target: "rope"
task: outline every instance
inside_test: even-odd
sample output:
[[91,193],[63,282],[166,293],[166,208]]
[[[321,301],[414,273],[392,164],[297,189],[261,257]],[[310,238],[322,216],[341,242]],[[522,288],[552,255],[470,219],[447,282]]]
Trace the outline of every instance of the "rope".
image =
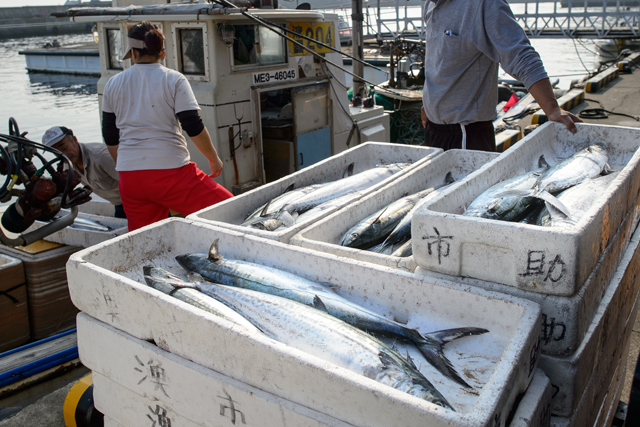
[[607,119],[609,116],[609,114],[623,116],[631,118],[637,121],[640,121],[640,117],[627,114],[614,112],[609,110],[606,110],[601,102],[596,100],[589,99],[585,99],[585,101],[594,102],[601,106],[598,108],[589,108],[582,110],[579,114],[579,118],[596,119]]

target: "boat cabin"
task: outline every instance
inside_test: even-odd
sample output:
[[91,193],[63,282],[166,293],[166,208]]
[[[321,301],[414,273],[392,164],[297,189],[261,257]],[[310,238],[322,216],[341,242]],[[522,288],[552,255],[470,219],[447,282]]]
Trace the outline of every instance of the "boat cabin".
[[[285,27],[340,50],[339,17],[314,11],[265,9],[247,9],[251,15],[275,24],[279,34],[240,13],[240,9],[226,8],[204,3],[173,3],[169,4],[76,10],[72,19],[96,22],[95,34],[99,41],[101,76],[97,86],[101,104],[105,85],[111,77],[132,65],[130,60],[122,60],[126,47],[126,35],[132,26],[144,20],[159,24],[165,36],[166,58],[163,65],[183,73],[190,82],[201,109],[201,115],[224,165],[223,174],[216,180],[236,195],[311,165],[367,140],[389,141],[389,118],[381,106],[366,109],[351,107],[347,99],[345,73],[328,63],[342,65],[342,55],[309,40],[298,39],[308,48],[324,57],[326,62],[281,36]],[[209,171],[208,161],[187,138],[192,160],[204,171]]]

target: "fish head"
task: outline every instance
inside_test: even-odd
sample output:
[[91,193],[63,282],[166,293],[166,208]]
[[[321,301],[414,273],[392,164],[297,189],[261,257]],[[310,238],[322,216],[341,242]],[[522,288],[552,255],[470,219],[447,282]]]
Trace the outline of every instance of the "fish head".
[[206,254],[194,253],[179,255],[175,257],[176,260],[181,267],[188,271],[198,271],[201,266],[205,265],[209,262],[212,262],[208,258]]
[[355,241],[359,238],[360,234],[358,232],[354,231],[344,236],[340,243],[343,246],[349,246]]

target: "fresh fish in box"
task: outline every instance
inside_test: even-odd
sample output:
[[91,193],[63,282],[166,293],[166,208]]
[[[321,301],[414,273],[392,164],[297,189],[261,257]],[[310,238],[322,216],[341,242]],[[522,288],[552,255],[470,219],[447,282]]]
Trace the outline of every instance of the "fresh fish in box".
[[292,214],[301,214],[323,203],[345,195],[366,189],[391,176],[395,173],[403,169],[404,164],[391,164],[389,165],[379,166],[351,176],[330,183],[287,204],[282,208]]
[[256,218],[268,216],[276,214],[281,211],[282,207],[301,197],[328,184],[326,183],[319,184],[314,184],[298,189],[294,189],[294,184],[288,187],[281,195],[276,197],[249,214],[241,225],[250,225],[252,224],[251,220],[255,220]]
[[390,233],[394,230],[397,225],[413,208],[415,204],[434,189],[429,189],[400,199],[361,221],[345,233],[339,244],[344,246],[361,249],[365,249],[383,242]]
[[208,255],[196,253],[181,255],[175,257],[179,264],[188,271],[197,273],[206,279],[215,283],[263,292],[289,299],[314,307],[316,298],[320,297],[329,314],[367,332],[390,338],[413,342],[423,355],[426,360],[446,376],[466,387],[470,387],[459,375],[451,363],[443,353],[443,346],[448,342],[461,337],[486,333],[487,329],[475,328],[459,328],[422,334],[415,329],[411,329],[351,302],[337,294],[332,288],[281,270],[244,261],[224,259],[219,255],[216,240],[212,245]]
[[278,341],[323,359],[376,381],[448,409],[454,410],[443,395],[406,359],[382,342],[368,334],[326,313],[323,304],[324,295],[315,295],[314,300],[314,308],[285,298],[261,292],[221,285],[207,284],[200,282],[189,283],[176,281],[175,286],[193,287],[227,305],[247,319],[268,336]]
[[[467,216],[509,221],[514,220],[527,210],[537,199],[531,195],[528,195],[539,180],[543,172],[539,170],[520,175],[500,182],[492,186],[477,197],[462,215]],[[512,190],[522,190],[522,194],[511,196],[508,194],[516,193]]]
[[[411,224],[413,216],[417,209],[417,206],[435,197],[445,190],[448,186],[454,182],[454,179],[450,171],[445,178],[445,185],[434,189],[426,195],[423,199],[416,203],[414,207],[398,224],[385,240],[380,248],[378,252],[383,253],[389,248],[396,248],[411,239]],[[395,249],[391,249],[391,253],[395,251]]]
[[149,286],[159,291],[176,298],[186,303],[223,318],[241,326],[251,331],[258,331],[254,325],[235,311],[231,309],[217,300],[206,295],[195,289],[187,288],[177,288],[169,282],[175,281],[178,282],[184,280],[179,277],[159,268],[149,266],[145,266],[143,269],[145,280]]
[[552,206],[543,208],[537,219],[536,224],[543,226],[573,226],[578,222],[591,207],[593,203],[604,191],[615,178],[618,172],[598,177],[592,179],[588,179],[581,183],[565,190],[556,197],[566,206],[570,213],[569,218],[557,211]]
[[606,149],[600,145],[596,144],[587,147],[577,152],[573,155],[554,166],[549,168],[546,172],[541,175],[536,185],[536,189],[555,193],[579,183],[589,178],[593,178],[599,175],[608,168],[608,155]]

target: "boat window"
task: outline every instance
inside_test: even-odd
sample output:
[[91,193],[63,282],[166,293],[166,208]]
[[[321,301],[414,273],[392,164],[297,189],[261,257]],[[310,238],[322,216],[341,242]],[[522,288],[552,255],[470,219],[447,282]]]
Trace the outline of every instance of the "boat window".
[[205,75],[205,61],[203,37],[203,32],[201,28],[189,28],[187,29],[179,29],[179,43],[181,72],[186,75]]
[[261,29],[257,26],[253,25],[234,25],[235,37],[233,47],[233,62],[236,67],[265,66],[286,63],[286,55],[284,39],[268,29]]
[[108,61],[107,65],[109,69],[123,69],[123,63],[122,56],[124,56],[121,32],[119,29],[106,29],[107,38]]

